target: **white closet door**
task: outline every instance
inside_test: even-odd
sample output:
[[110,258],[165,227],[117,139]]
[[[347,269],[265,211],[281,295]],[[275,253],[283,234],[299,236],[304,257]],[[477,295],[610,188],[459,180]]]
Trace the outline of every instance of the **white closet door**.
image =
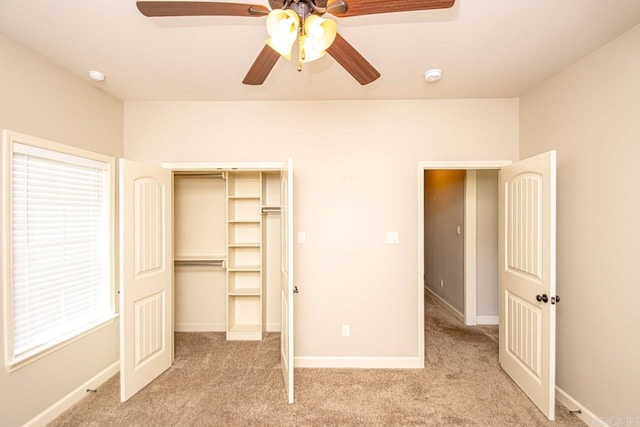
[[555,287],[556,179],[556,152],[552,151],[517,162],[502,169],[500,175],[500,325],[499,358],[501,366],[550,420],[554,420],[555,394],[555,325],[557,296]]
[[173,308],[172,281],[173,276],[171,218],[172,208],[171,171],[157,167],[151,167],[121,159],[119,164],[120,288],[120,362],[121,400],[125,402],[169,367],[173,358],[173,337],[172,312]]
[[281,218],[282,224],[281,228],[282,238],[281,244],[282,252],[281,308],[281,365],[289,404],[294,402],[294,330],[293,323],[294,303],[293,296],[294,292],[293,219],[293,166],[292,159],[288,158],[287,166],[281,171]]

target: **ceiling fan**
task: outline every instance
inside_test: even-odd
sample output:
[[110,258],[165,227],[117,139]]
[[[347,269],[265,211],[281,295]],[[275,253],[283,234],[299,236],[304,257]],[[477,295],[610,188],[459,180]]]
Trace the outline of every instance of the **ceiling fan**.
[[380,73],[350,44],[338,32],[333,20],[320,18],[327,13],[342,18],[371,14],[451,8],[456,0],[340,0],[329,2],[331,0],[269,0],[270,9],[263,5],[236,3],[201,1],[137,1],[137,6],[141,13],[148,17],[189,16],[216,16],[267,17],[267,29],[271,37],[266,43],[243,80],[244,85],[260,85],[264,82],[280,56],[289,59],[293,44],[298,40],[298,70],[301,70],[301,64],[324,56],[325,52],[331,56],[362,85],[368,84],[380,77]]

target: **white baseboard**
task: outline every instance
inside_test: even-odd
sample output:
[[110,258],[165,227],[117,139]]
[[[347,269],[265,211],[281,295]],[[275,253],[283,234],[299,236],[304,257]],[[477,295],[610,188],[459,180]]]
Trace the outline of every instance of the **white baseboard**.
[[174,327],[174,332],[226,332],[226,325],[223,323],[176,323]]
[[[225,332],[226,325],[223,323],[176,323],[174,327],[174,332]],[[281,328],[280,323],[268,323],[265,327],[265,332],[281,332]]]
[[23,427],[37,427],[44,426],[52,421],[63,412],[68,409],[87,395],[87,389],[96,389],[119,371],[121,362],[117,361],[92,378],[87,381],[41,413],[23,425]]
[[418,357],[325,357],[299,356],[294,358],[294,366],[297,368],[355,368],[378,369],[420,369],[424,367],[420,362]]
[[425,286],[424,289],[430,293],[434,298],[437,303],[451,314],[462,323],[464,324],[465,322],[463,313],[461,313],[450,304],[441,297],[432,291],[432,290]]
[[499,316],[497,315],[477,315],[476,318],[476,324],[481,325],[499,325]]
[[281,327],[280,323],[267,323],[266,326],[266,332],[281,332]]
[[609,419],[599,417],[592,412],[562,389],[556,385],[556,399],[570,410],[579,410],[582,412],[575,415],[577,416],[589,426],[606,427],[611,427],[607,421],[611,421],[615,425],[624,425],[619,423],[623,421],[623,419],[613,418]]

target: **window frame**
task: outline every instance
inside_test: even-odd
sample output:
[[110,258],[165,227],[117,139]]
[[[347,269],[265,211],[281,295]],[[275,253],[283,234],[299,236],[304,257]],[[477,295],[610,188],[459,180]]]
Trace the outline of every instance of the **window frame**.
[[[116,158],[102,154],[5,129],[2,133],[2,163],[0,168],[2,185],[1,191],[2,195],[1,205],[2,213],[2,272],[3,284],[2,291],[4,303],[4,330],[5,368],[10,372],[36,360],[113,323],[117,317],[116,290],[116,183]],[[36,147],[42,149],[97,161],[105,164],[107,176],[105,200],[109,203],[108,210],[108,222],[109,226],[108,237],[110,266],[109,270],[109,282],[110,306],[108,315],[71,334],[59,338],[16,357],[14,353],[13,286],[13,236],[12,232],[13,216],[12,195],[13,167],[13,147],[14,143]]]

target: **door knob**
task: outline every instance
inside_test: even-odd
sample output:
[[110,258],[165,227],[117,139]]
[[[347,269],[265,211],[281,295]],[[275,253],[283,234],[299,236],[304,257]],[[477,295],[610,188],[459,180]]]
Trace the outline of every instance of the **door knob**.
[[536,297],[536,300],[539,302],[547,303],[548,301],[548,296],[545,294],[541,295],[537,295]]
[[551,298],[551,304],[559,303],[560,301],[560,297],[556,295],[556,296]]

